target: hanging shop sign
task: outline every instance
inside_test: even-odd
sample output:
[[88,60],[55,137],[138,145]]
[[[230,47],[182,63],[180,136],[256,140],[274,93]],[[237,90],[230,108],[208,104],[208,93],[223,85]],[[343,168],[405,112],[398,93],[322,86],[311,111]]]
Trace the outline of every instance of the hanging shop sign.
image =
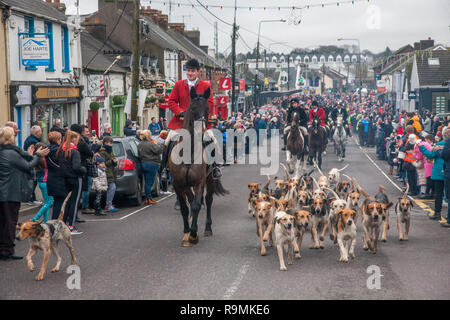
[[231,78],[221,78],[220,81],[220,90],[231,90]]
[[155,85],[155,96],[164,97],[165,95],[165,83],[163,82],[157,82]]
[[87,96],[92,97],[97,97],[104,96],[105,94],[105,86],[104,75],[88,75],[88,81]]
[[77,102],[80,98],[80,88],[76,87],[43,87],[37,88],[35,87],[33,91],[35,91],[34,95],[36,98],[38,104],[53,103],[60,102],[66,103],[73,102]]

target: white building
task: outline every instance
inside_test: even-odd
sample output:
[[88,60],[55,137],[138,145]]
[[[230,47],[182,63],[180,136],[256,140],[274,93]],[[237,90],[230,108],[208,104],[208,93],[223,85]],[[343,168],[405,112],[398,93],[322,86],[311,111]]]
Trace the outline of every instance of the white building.
[[[69,125],[80,122],[80,102],[83,88],[77,83],[81,73],[81,56],[79,34],[79,30],[76,25],[69,23],[64,13],[55,8],[49,3],[33,0],[0,0],[0,4],[3,8],[3,17],[6,17],[6,26],[8,54],[8,68],[10,83],[11,95],[17,92],[17,99],[12,95],[13,120],[17,122],[21,131],[18,141],[20,146],[30,133],[30,129],[33,124],[39,124],[43,130],[43,141],[47,140],[48,132],[58,118],[63,125]],[[48,56],[39,62],[43,65],[34,66],[32,61],[36,62],[36,56],[26,55],[31,50],[40,50],[48,52]]]

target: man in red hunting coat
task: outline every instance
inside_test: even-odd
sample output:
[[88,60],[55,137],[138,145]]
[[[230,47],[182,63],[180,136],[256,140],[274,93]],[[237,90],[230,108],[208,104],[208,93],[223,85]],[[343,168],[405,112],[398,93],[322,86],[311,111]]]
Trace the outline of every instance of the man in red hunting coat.
[[[168,105],[174,115],[167,126],[170,131],[166,141],[167,150],[163,155],[161,166],[162,172],[161,178],[167,181],[167,169],[168,157],[171,151],[173,143],[171,138],[175,135],[175,130],[183,128],[184,117],[190,105],[190,91],[193,86],[198,94],[202,94],[209,88],[211,93],[208,99],[209,109],[209,117],[216,116],[214,112],[214,100],[210,84],[199,79],[200,65],[196,59],[189,59],[186,64],[186,70],[187,79],[178,81],[176,82],[169,98]],[[214,168],[212,173],[214,178],[217,179],[222,176],[220,169],[214,164]],[[210,124],[207,128],[211,128]]]
[[210,117],[214,115],[214,104],[213,94],[209,83],[199,80],[199,72],[200,66],[197,60],[191,59],[186,63],[187,73],[187,79],[178,81],[175,84],[168,102],[169,108],[174,115],[167,127],[171,130],[181,129],[183,126],[183,121],[186,110],[187,111],[190,104],[190,91],[193,86],[198,94],[203,94],[209,87],[211,92],[208,102],[210,107],[209,112]]

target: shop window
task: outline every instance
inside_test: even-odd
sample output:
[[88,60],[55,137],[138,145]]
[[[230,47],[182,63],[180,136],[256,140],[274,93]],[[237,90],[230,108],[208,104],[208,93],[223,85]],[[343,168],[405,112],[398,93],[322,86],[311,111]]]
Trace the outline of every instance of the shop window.
[[53,25],[51,22],[47,22],[47,20],[44,24],[45,31],[43,32],[48,33],[49,44],[50,48],[50,63],[48,67],[49,68],[44,69],[47,71],[55,71],[54,66],[54,55],[53,36]]
[[62,57],[62,64],[63,68],[62,72],[70,72],[70,65],[69,44],[69,34],[68,29],[66,26],[62,26],[61,29],[61,37]]
[[[34,37],[35,29],[34,18],[32,17],[26,17],[24,18],[25,24],[25,33],[28,33],[29,38],[30,37]],[[28,66],[24,68],[27,70],[37,70],[37,67],[35,66]]]

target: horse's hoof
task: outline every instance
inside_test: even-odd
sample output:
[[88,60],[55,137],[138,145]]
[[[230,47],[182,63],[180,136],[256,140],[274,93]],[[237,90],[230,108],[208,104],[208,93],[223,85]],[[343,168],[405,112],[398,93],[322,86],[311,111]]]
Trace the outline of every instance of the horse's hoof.
[[194,244],[198,244],[199,240],[198,234],[196,238],[194,238],[191,236],[189,236],[189,241],[190,243],[196,245]]
[[213,232],[209,230],[204,232],[204,236],[207,237],[213,236]]

